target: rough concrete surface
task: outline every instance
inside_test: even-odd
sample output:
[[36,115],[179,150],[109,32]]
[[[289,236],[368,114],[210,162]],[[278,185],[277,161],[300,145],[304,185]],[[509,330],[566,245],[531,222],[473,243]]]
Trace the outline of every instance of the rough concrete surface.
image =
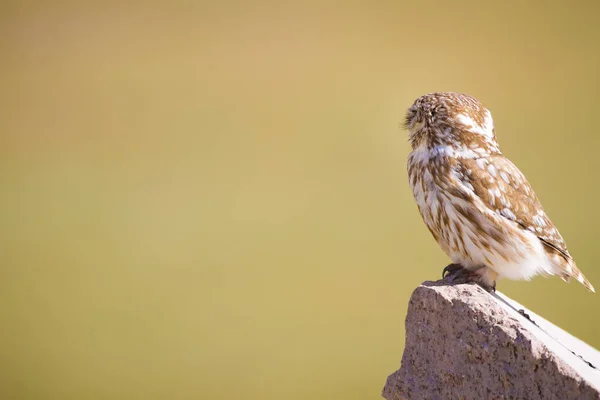
[[[389,376],[382,395],[388,400],[415,399],[600,399],[600,353],[596,350],[501,294],[490,294],[474,284],[451,285],[444,281],[424,283],[415,290],[410,299],[406,321],[406,344],[400,369]],[[529,318],[518,312],[523,309]]]

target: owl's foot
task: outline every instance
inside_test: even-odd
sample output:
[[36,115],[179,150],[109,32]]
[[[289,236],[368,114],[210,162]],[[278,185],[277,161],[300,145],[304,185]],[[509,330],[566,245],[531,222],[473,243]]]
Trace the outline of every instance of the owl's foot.
[[443,269],[442,277],[449,282],[455,284],[475,283],[482,287],[485,290],[489,292],[496,292],[496,284],[495,280],[488,282],[486,271],[486,266],[476,270],[470,270],[463,267],[459,264],[450,264]]
[[443,278],[451,283],[457,284],[472,283],[479,283],[479,275],[474,271],[467,269],[463,267],[459,264],[451,264],[444,268],[443,273]]

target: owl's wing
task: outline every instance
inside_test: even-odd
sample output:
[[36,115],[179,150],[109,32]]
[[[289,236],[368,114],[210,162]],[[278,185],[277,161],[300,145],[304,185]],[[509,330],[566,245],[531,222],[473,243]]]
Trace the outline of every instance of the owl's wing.
[[567,261],[572,263],[572,258],[567,249],[565,242],[554,225],[547,216],[532,188],[520,170],[509,160],[501,155],[493,155],[488,157],[475,159],[461,159],[458,171],[459,179],[491,210],[500,216],[516,223],[523,229],[533,232],[549,251],[557,253]]

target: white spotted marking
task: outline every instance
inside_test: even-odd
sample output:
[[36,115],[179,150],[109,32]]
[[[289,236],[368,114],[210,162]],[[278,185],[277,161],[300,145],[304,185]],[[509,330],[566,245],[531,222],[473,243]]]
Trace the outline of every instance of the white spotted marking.
[[511,220],[516,220],[516,216],[515,215],[510,209],[506,208],[504,208],[501,212],[502,215]]
[[495,206],[495,193],[493,189],[488,189],[488,192],[491,197],[490,200],[491,205],[494,206]]
[[476,161],[477,165],[483,170],[485,170],[486,166],[488,162],[487,159],[483,158],[478,158]]
[[546,225],[546,221],[538,214],[533,217],[533,222],[537,225],[541,227],[545,227]]
[[490,112],[486,110],[486,115],[483,126],[479,124],[468,115],[464,114],[458,114],[457,118],[459,122],[467,127],[468,131],[484,136],[490,139],[494,139],[493,124],[493,120]]

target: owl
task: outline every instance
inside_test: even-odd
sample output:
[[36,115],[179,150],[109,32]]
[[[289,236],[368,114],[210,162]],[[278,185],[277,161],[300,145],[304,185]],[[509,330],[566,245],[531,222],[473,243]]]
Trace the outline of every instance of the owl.
[[476,98],[463,94],[449,92],[429,94],[419,97],[407,111],[406,124],[412,149],[407,165],[410,186],[422,218],[436,241],[453,262],[443,270],[448,273],[451,280],[476,282],[488,290],[495,290],[497,280],[501,277],[516,280],[523,279],[528,280],[537,275],[557,275],[566,281],[573,277],[593,293],[594,288],[578,268],[567,249],[565,242],[545,212],[532,188],[520,170],[501,153],[497,142],[491,113]]

